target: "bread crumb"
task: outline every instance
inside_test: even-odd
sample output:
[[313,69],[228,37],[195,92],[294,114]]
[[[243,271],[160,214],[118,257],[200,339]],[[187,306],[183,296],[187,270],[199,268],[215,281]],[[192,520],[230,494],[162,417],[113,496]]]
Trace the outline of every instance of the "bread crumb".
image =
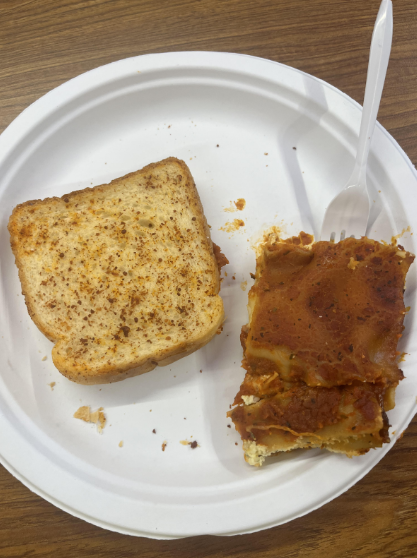
[[200,370],[200,373],[204,372],[202,371],[204,370]]
[[42,359],[42,361],[46,361],[47,360],[47,356],[45,355]]
[[103,407],[101,407],[92,413],[89,406],[82,406],[74,413],[73,417],[84,421],[89,423],[93,423],[97,425],[97,431],[101,434],[106,422],[106,418],[103,411]]
[[398,440],[401,440],[403,438],[405,431],[405,429],[400,435],[398,438]]
[[48,384],[50,386],[51,390],[52,392],[54,388],[54,387],[56,384],[56,382],[52,382]]
[[264,153],[265,156],[269,155],[267,154],[269,153]]
[[91,414],[90,421],[96,424],[97,424],[97,428],[99,433],[101,433],[106,423],[106,419],[104,414],[103,411],[103,407],[101,407],[96,411],[92,413]]
[[154,429],[153,428],[152,433],[156,434],[156,429]]
[[118,443],[120,444],[118,444],[120,448],[123,447],[124,443],[123,440]]
[[247,281],[242,281],[240,285],[240,286],[242,290],[242,291],[246,291],[247,283]]
[[90,422],[90,407],[88,406],[82,406],[74,413],[73,417],[78,419],[83,420],[86,422]]
[[162,451],[165,451],[166,445],[167,447],[167,443],[165,440],[162,444]]
[[396,433],[396,431],[393,431],[391,434],[394,436]]

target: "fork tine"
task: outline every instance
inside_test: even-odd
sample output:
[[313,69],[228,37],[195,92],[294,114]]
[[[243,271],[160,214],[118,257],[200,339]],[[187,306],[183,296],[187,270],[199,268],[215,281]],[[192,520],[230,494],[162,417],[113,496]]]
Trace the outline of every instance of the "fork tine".
[[[321,240],[326,240],[330,238],[331,241],[337,242],[353,235],[358,238],[366,234],[367,223],[369,214],[369,198],[365,188],[359,185],[346,188],[335,197],[329,205],[325,213],[322,226],[321,235]],[[335,233],[334,238],[331,233]]]

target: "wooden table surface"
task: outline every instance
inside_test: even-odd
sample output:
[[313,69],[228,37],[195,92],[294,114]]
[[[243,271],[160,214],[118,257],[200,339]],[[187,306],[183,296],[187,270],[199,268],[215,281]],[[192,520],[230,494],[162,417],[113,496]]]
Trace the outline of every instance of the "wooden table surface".
[[[26,107],[51,89],[88,70],[117,60],[146,53],[191,50],[207,50],[245,53],[281,62],[322,78],[362,103],[371,35],[380,0],[0,0],[0,133]],[[305,517],[263,532],[226,538],[204,536],[173,541],[159,541],[131,537],[109,532],[69,515],[34,495],[0,466],[0,557],[7,557],[146,557],[296,557],[376,557],[417,556],[417,420],[414,420],[402,438],[382,461],[360,482],[339,498]],[[414,164],[417,160],[417,0],[394,0],[394,36],[390,63],[378,119],[404,149]]]

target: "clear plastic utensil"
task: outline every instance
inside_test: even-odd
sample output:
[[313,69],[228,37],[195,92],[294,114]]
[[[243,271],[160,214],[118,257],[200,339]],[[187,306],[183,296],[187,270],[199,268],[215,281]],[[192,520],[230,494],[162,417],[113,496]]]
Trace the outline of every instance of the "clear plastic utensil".
[[321,231],[321,240],[331,240],[338,241],[350,236],[360,237],[365,235],[368,221],[370,206],[366,182],[366,166],[386,74],[391,48],[393,29],[392,0],[382,0],[374,28],[371,44],[367,78],[356,160],[352,174],[343,190],[333,199],[327,208],[324,218]]

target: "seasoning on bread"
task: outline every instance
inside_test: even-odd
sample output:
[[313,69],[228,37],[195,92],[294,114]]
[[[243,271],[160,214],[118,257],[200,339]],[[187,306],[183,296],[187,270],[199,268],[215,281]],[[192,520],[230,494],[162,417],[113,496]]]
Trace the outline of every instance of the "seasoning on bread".
[[219,295],[219,254],[214,254],[209,230],[198,193],[189,169],[183,161],[169,158],[106,184],[70,193],[59,198],[30,201],[17,206],[10,217],[8,228],[28,311],[38,328],[55,344],[52,351],[53,363],[63,375],[76,383],[93,384],[113,382],[150,371],[157,366],[168,365],[207,344],[221,327],[224,319],[223,303]]

